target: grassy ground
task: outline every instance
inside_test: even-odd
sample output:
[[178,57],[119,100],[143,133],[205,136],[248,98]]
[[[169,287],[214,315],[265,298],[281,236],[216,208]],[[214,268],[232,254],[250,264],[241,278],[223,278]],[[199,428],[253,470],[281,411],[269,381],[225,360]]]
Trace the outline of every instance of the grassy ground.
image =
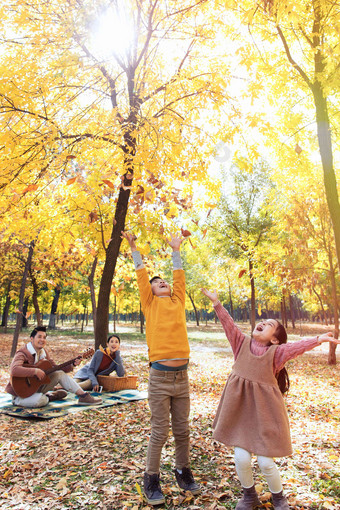
[[[72,509],[140,510],[149,508],[139,494],[144,466],[149,429],[149,410],[146,400],[130,404],[80,413],[48,421],[28,421],[0,415],[0,508],[17,510]],[[339,359],[336,367],[327,366],[327,346],[324,345],[288,364],[292,387],[286,401],[290,418],[294,452],[293,456],[278,461],[290,507],[297,509],[340,509],[340,394]],[[224,384],[232,365],[232,356],[220,325],[209,324],[199,327],[190,324],[188,328],[192,352],[190,367],[191,393],[191,446],[192,468],[203,489],[201,495],[194,498],[180,492],[175,483],[173,472],[174,444],[171,434],[162,456],[162,486],[166,495],[166,509],[234,509],[241,490],[234,469],[232,451],[212,440],[211,425]],[[144,338],[133,325],[121,324],[117,329],[122,339],[122,352],[127,372],[139,375],[139,388],[146,391],[148,369],[146,348]],[[59,330],[49,335],[49,351],[58,363],[73,357],[93,343],[93,333]],[[7,381],[12,334],[0,334],[0,388],[2,392]],[[271,508],[267,487],[254,461],[256,483],[264,508]],[[314,325],[303,325],[302,334],[308,334],[323,331],[325,327]],[[297,339],[297,332],[290,331],[290,340]],[[19,345],[27,340],[27,334],[22,334]],[[240,325],[247,333],[248,325]]]

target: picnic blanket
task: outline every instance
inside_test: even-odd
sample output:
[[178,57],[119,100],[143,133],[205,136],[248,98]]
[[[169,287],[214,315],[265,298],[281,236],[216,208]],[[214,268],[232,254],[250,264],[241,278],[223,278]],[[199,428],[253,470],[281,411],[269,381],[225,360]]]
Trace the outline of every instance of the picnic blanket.
[[147,398],[147,392],[143,392],[136,390],[123,390],[116,392],[104,392],[100,395],[94,392],[90,394],[102,397],[103,402],[99,405],[82,405],[78,404],[78,399],[73,394],[69,393],[66,398],[59,401],[55,401],[42,408],[26,408],[12,404],[12,397],[8,394],[0,394],[0,413],[20,418],[29,419],[49,419],[64,416],[70,413],[74,413],[91,409],[96,409],[121,404],[125,404],[134,401],[142,400]]

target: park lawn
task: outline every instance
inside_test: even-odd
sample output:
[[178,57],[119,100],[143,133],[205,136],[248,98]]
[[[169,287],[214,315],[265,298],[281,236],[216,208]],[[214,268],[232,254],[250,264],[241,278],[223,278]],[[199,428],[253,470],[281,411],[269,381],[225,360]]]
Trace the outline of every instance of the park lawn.
[[[0,443],[1,447],[0,478],[0,509],[78,509],[137,510],[150,508],[142,500],[140,495],[149,429],[149,412],[147,400],[134,403],[79,413],[56,419],[41,421],[20,420],[0,414]],[[340,395],[339,354],[337,367],[327,366],[327,346],[323,345],[287,364],[291,379],[291,389],[286,400],[290,418],[294,452],[293,457],[277,459],[291,509],[340,509]],[[192,467],[195,477],[202,485],[202,495],[195,497],[181,493],[177,487],[173,475],[174,444],[171,433],[162,458],[162,486],[168,503],[162,508],[173,509],[233,509],[240,494],[240,487],[234,471],[232,450],[212,440],[211,425],[226,378],[231,369],[233,360],[220,325],[210,324],[200,327],[188,326],[192,350],[190,368],[191,392],[191,448]],[[122,353],[128,374],[139,374],[139,389],[146,390],[148,369],[146,345],[143,337],[133,325],[117,329],[122,339]],[[94,343],[91,334],[74,333],[69,337],[66,331],[58,331],[49,336],[49,351],[57,362],[64,362]],[[12,334],[0,334],[0,387],[3,392],[7,380]],[[256,485],[265,508],[271,508],[267,486],[255,464]],[[326,329],[316,325],[308,327],[310,332]],[[25,334],[21,334],[19,345],[26,340]],[[245,332],[249,325],[242,325]],[[289,339],[296,339],[296,332]]]

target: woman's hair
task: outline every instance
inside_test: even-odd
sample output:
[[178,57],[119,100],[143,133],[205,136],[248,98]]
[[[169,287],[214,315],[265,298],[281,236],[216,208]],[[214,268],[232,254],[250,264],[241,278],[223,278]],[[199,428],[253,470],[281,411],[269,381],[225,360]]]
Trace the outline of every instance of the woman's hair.
[[[288,373],[285,367],[283,367],[276,376],[278,383],[279,388],[282,394],[288,392],[290,384]],[[277,327],[274,336],[279,340],[279,345],[287,343],[287,333],[283,325],[276,319],[275,320],[277,323]]]
[[110,339],[114,337],[118,339],[120,345],[121,341],[120,338],[117,334],[113,334],[109,336],[107,340],[107,344],[109,343]]

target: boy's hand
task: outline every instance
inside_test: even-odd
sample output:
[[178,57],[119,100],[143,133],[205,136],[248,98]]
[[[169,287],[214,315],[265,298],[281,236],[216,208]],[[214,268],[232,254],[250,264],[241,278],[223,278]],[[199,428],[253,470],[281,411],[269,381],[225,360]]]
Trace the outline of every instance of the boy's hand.
[[127,240],[131,248],[131,251],[137,251],[137,248],[135,243],[136,237],[135,235],[130,233],[121,231],[122,236],[121,237]]
[[179,234],[174,235],[170,234],[171,236],[171,240],[167,240],[167,241],[169,245],[173,250],[174,251],[180,251],[180,246],[183,241],[184,241],[184,237],[181,235],[177,235]]
[[329,333],[325,333],[319,336],[319,342],[321,343],[328,342],[332,342],[336,344],[340,344],[340,339],[335,339],[332,332],[327,332]]
[[213,305],[215,305],[219,302],[218,295],[215,289],[213,292],[208,290],[204,288],[201,288],[202,293],[211,300]]

